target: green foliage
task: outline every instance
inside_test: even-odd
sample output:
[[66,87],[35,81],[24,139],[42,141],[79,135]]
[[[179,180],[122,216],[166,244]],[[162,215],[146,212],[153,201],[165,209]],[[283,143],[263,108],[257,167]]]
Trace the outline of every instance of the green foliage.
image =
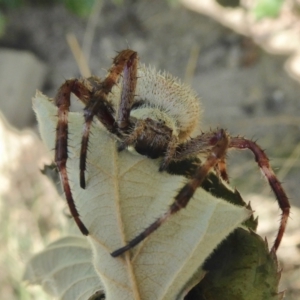
[[222,6],[227,7],[238,7],[240,4],[240,0],[216,0],[216,2]]
[[4,34],[6,26],[6,19],[4,15],[0,12],[0,37]]
[[96,0],[87,0],[83,1],[73,0],[63,0],[64,3],[67,8],[74,13],[81,17],[87,17],[92,11],[94,4]]
[[258,0],[257,4],[256,5],[253,10],[253,12],[257,20],[258,20],[269,17],[270,18],[275,18],[279,16],[281,8],[284,2],[284,0]]
[[[254,15],[257,20],[260,20],[264,18],[275,18],[279,16],[281,8],[284,2],[284,0],[256,0],[256,4],[252,10],[252,11]],[[240,7],[240,0],[215,0],[217,3],[224,7],[229,7],[233,8]]]
[[19,7],[24,4],[24,0],[0,0],[0,5],[5,8],[12,9]]
[[[83,1],[77,0],[54,0],[56,1],[50,0],[0,0],[0,9],[9,10],[17,9],[24,6],[29,5],[52,5],[56,3],[60,3],[64,4],[67,9],[73,13],[81,17],[85,18],[89,16],[94,6],[95,1],[102,1],[100,0],[87,0]],[[0,10],[0,37],[5,33],[6,21],[4,14]],[[124,0],[111,0],[116,4],[121,4]]]
[[209,272],[200,283],[193,289],[193,294],[184,300],[190,300],[194,299],[201,300],[212,300],[217,299],[230,300],[235,299],[252,300],[261,299],[268,300],[283,299],[283,292],[278,293],[277,288],[280,277],[276,256],[273,252],[269,253],[266,242],[254,232],[250,232],[242,228],[238,228],[222,243],[208,260],[203,267]]
[[[56,3],[61,3],[65,5],[70,11],[81,17],[87,17],[92,11],[92,9],[96,0],[57,0],[54,1],[52,0],[0,0],[0,7],[4,8],[5,9],[16,9],[23,6],[28,5],[52,5]],[[122,2],[122,0],[111,0],[114,2]],[[102,0],[97,0],[100,1]]]

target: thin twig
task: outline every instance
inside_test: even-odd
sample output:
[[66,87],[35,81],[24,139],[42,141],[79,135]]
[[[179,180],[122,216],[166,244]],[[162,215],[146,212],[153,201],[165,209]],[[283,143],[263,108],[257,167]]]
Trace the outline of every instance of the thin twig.
[[72,32],[71,34],[67,34],[66,38],[69,46],[75,59],[81,74],[84,77],[90,77],[91,75],[90,69],[88,65],[87,61],[81,48],[76,37]]
[[191,47],[190,55],[187,64],[185,72],[184,81],[189,84],[190,84],[194,76],[200,51],[200,46],[195,44]]
[[94,40],[95,33],[97,24],[98,24],[99,17],[102,7],[103,1],[99,0],[96,0],[93,7],[92,12],[89,17],[88,20],[83,38],[82,50],[84,54],[86,61],[89,62],[89,60],[91,52],[92,44]]

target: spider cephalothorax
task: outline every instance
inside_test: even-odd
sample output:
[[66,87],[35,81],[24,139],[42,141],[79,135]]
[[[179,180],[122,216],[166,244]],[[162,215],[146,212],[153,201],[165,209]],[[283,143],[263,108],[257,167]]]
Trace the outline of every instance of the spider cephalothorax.
[[114,135],[118,141],[120,151],[130,147],[141,154],[153,158],[161,157],[160,171],[166,170],[171,162],[181,161],[204,153],[206,158],[178,193],[170,207],[165,213],[125,246],[113,252],[111,256],[118,256],[136,245],[155,230],[173,214],[186,206],[196,190],[202,183],[211,170],[215,169],[225,181],[228,181],[225,158],[228,149],[248,149],[252,151],[261,170],[267,179],[276,197],[282,212],[280,225],[277,236],[272,249],[276,251],[280,243],[285,230],[290,208],[288,199],[280,183],[269,165],[269,161],[263,150],[253,141],[240,137],[232,137],[223,129],[195,135],[197,131],[201,111],[198,98],[192,90],[169,75],[164,73],[159,73],[138,63],[137,53],[128,49],[120,52],[115,58],[106,78],[102,80],[96,77],[92,77],[85,79],[71,79],[66,81],[59,90],[55,98],[55,103],[58,108],[58,122],[56,132],[55,161],[58,167],[67,201],[72,215],[79,228],[84,235],[89,235],[88,230],[81,220],[75,205],[70,187],[66,166],[68,155],[68,115],[70,104],[70,94],[74,93],[85,105],[84,114],[85,123],[82,137],[80,159],[80,187],[85,188],[85,174],[88,143],[91,124],[94,117],[98,118],[108,131]]

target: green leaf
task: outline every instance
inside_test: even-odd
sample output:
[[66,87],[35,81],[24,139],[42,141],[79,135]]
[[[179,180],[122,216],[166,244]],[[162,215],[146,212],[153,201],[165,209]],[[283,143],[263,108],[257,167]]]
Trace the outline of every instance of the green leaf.
[[[82,1],[78,0],[64,0],[64,2],[67,8],[74,13],[81,17],[86,17],[91,13],[94,6],[94,4],[96,0],[89,0]],[[97,1],[101,1],[99,0],[97,0]]]
[[278,263],[274,252],[269,253],[266,242],[259,236],[255,233],[241,228],[238,228],[215,250],[213,254],[206,262],[204,266],[208,273],[200,283],[195,288],[190,296],[186,300],[198,299],[199,300],[212,300],[216,299],[229,300],[235,299],[244,300],[255,300],[259,299],[270,300],[278,300],[283,298],[283,293],[277,292],[280,275],[278,271]]
[[279,16],[281,8],[284,2],[284,0],[259,0],[253,10],[253,12],[255,16],[255,18],[259,20],[265,18],[269,17],[270,18],[275,18]]
[[24,1],[25,0],[0,0],[0,5],[1,5],[6,8],[10,9],[14,9],[19,7],[25,4]]
[[[90,232],[89,241],[92,247],[93,255],[92,262],[99,277],[100,286],[104,286],[107,300],[130,299],[182,299],[187,292],[204,274],[200,267],[216,246],[231,232],[251,215],[250,211],[214,197],[200,187],[187,207],[174,215],[155,232],[131,251],[118,258],[111,258],[110,253],[120,247],[139,233],[167,210],[177,192],[186,182],[186,177],[158,172],[159,160],[154,160],[126,151],[118,153],[115,140],[98,121],[94,122],[90,139],[87,166],[87,186],[85,190],[79,188],[79,158],[83,119],[81,113],[69,113],[69,157],[67,166],[73,195],[82,220]],[[34,109],[37,114],[41,135],[49,150],[54,149],[57,108],[39,92],[34,99]],[[77,259],[72,256],[75,264]],[[72,298],[61,298],[67,300]]]
[[6,21],[7,23],[6,17],[3,15],[4,14],[0,12],[0,37],[4,35],[6,28]]
[[216,0],[217,3],[224,7],[229,7],[234,8],[240,6],[240,0]]

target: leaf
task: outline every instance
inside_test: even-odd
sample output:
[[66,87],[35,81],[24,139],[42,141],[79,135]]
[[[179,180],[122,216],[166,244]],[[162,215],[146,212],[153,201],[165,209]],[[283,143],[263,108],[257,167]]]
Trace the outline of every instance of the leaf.
[[282,6],[284,2],[284,0],[259,0],[253,9],[253,11],[254,15],[257,20],[260,20],[264,18],[275,18],[279,16],[281,9]]
[[[115,140],[96,119],[94,122],[89,147],[86,176],[87,184],[85,191],[79,187],[79,157],[83,118],[81,113],[69,113],[69,157],[67,167],[74,199],[82,220],[90,232],[89,240],[92,246],[94,267],[104,287],[107,300],[130,299],[183,299],[192,282],[196,283],[193,275],[197,273],[199,279],[205,274],[199,268],[217,245],[231,232],[252,214],[249,210],[228,203],[213,196],[199,187],[187,208],[174,215],[155,232],[131,251],[118,258],[111,258],[110,253],[126,243],[164,213],[172,202],[176,193],[187,181],[184,177],[158,172],[159,160],[154,160],[126,151],[118,153]],[[36,111],[42,137],[49,149],[54,149],[57,114],[56,109],[48,99],[38,92],[34,100],[34,110]]]
[[83,1],[73,0],[64,0],[63,2],[68,9],[79,16],[84,18],[89,16],[92,12],[94,5],[94,4],[96,0],[87,0]]
[[[206,178],[202,184],[201,188],[208,192],[217,198],[221,198],[233,204],[246,207],[247,209],[252,210],[250,203],[248,204],[245,203],[240,194],[236,189],[232,190],[232,189],[227,183],[223,181],[212,171]],[[172,174],[182,175],[189,179],[194,174],[201,163],[200,159],[197,157],[193,157],[177,162],[172,162],[168,168],[168,172]],[[257,227],[258,221],[252,214],[251,217],[246,220],[243,225],[255,231]]]
[[32,258],[27,265],[23,279],[32,284],[38,284],[42,285],[45,291],[51,295],[56,297],[59,299],[67,299],[86,300],[90,296],[103,288],[95,271],[92,262],[92,251],[85,237],[70,236],[61,239],[47,246],[43,251]]
[[204,269],[209,272],[205,277],[195,288],[192,295],[185,300],[195,299],[200,300],[212,300],[216,299],[229,300],[235,299],[252,300],[260,299],[269,300],[279,300],[283,298],[284,292],[277,293],[280,276],[280,272],[278,272],[278,263],[274,252],[269,252],[267,244],[262,238],[252,231],[250,232],[239,227],[218,247],[204,265]]
[[216,0],[217,3],[224,7],[228,7],[235,8],[239,6],[240,6],[240,0]]
[[[187,295],[184,300],[207,300],[222,299],[226,300],[237,299],[242,300],[263,299],[278,300],[283,298],[284,292],[278,293],[278,287],[280,275],[276,255],[274,252],[270,253],[266,243],[261,237],[253,232],[257,228],[258,219],[254,219],[253,215],[243,223],[249,230],[238,228],[225,239],[210,256],[206,261],[202,267],[207,272],[202,282],[198,278],[198,283]],[[202,184],[202,188],[209,192],[216,197],[222,197],[231,203],[251,208],[250,204],[245,203],[237,190],[233,190],[226,184],[220,180],[212,171]],[[188,179],[195,172],[200,163],[199,158],[189,158],[183,161],[173,162],[167,170],[173,174],[185,175]]]

